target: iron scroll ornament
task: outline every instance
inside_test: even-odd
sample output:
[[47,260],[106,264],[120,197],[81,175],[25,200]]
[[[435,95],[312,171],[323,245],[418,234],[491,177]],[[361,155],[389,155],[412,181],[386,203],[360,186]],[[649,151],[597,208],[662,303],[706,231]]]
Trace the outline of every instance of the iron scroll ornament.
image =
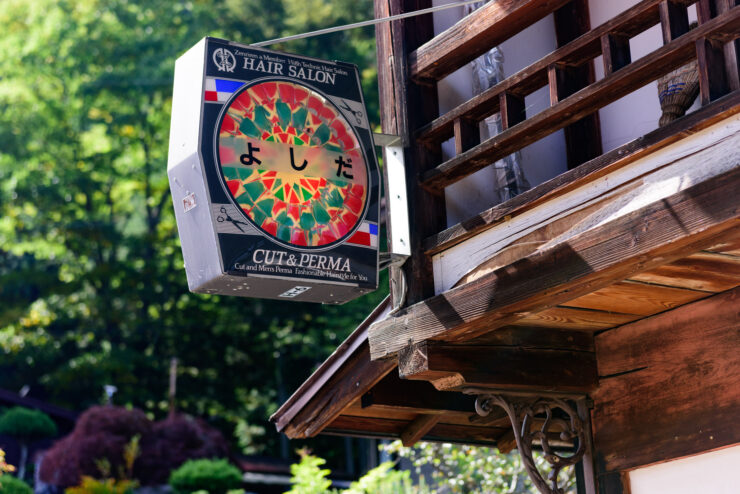
[[[534,402],[513,401],[502,395],[481,395],[476,398],[475,405],[476,413],[481,416],[487,416],[494,406],[499,406],[505,411],[511,422],[517,446],[527,473],[538,490],[544,494],[564,494],[557,481],[559,472],[565,467],[574,465],[581,460],[586,452],[586,432],[582,421],[575,409],[562,399],[556,398],[541,398]],[[577,448],[571,456],[560,456],[550,444],[549,432],[559,432],[559,438],[564,441],[576,440]],[[545,481],[533,460],[533,446],[535,442],[540,443],[546,461],[552,466],[552,470]],[[560,419],[553,416],[554,409],[560,409],[568,416],[568,420]],[[536,428],[535,416],[545,417],[541,427]]]

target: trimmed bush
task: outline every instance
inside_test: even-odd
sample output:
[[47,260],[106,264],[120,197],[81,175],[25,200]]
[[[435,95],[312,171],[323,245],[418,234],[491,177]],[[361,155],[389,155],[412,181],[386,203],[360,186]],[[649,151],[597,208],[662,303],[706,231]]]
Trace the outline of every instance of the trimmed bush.
[[10,475],[0,475],[0,492],[3,494],[33,494],[33,489],[26,484],[26,483],[19,479]]
[[0,416],[0,434],[12,436],[22,441],[31,441],[55,436],[57,432],[56,424],[45,414],[39,411],[21,407],[15,407],[8,410]]
[[226,494],[229,490],[240,488],[242,480],[240,471],[225,459],[217,460],[202,459],[198,460],[189,460],[171,474],[168,484],[179,494],[188,494],[198,491],[205,490],[212,494]]
[[15,438],[21,446],[21,454],[18,466],[18,476],[21,480],[25,478],[26,467],[29,443],[36,440],[52,437],[57,434],[57,429],[56,425],[49,416],[40,411],[21,407],[14,407],[4,412],[0,417],[0,435],[7,435]]

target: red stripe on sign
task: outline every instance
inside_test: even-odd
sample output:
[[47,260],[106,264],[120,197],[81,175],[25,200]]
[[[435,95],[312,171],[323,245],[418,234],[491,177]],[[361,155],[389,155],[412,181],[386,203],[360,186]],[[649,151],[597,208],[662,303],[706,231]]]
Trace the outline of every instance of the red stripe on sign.
[[205,101],[218,101],[218,96],[216,91],[205,91]]
[[358,231],[347,241],[350,243],[358,244],[362,245],[369,246],[371,245],[370,238],[370,234],[366,232],[362,232]]

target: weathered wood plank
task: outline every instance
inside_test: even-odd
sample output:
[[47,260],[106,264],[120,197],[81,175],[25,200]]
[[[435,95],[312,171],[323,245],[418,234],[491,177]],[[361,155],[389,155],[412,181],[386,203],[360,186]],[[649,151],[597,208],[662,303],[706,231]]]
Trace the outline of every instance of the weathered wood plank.
[[424,243],[427,254],[435,254],[480,233],[513,215],[521,213],[549,199],[566,193],[575,188],[602,177],[607,173],[632,162],[740,112],[740,92],[734,92],[689,114],[586,163],[573,170],[564,173],[476,216],[427,238]]
[[411,343],[428,339],[465,340],[508,324],[530,313],[536,313],[599,289],[635,274],[681,258],[722,240],[719,236],[737,225],[738,211],[736,192],[740,186],[740,169],[736,168],[656,202],[648,205],[486,275],[477,280],[421,302],[372,325],[368,330],[372,359],[388,358]]
[[516,151],[576,121],[613,102],[683,64],[694,55],[696,41],[709,36],[721,35],[733,39],[740,34],[740,7],[735,7],[726,13],[706,23],[610,75],[537,114],[516,126],[506,130],[464,153],[458,155],[421,175],[422,185],[432,191],[441,191],[447,186]]
[[539,89],[548,83],[548,66],[557,63],[578,67],[601,54],[600,37],[611,32],[618,32],[627,37],[636,35],[659,22],[658,5],[661,0],[644,0],[629,9],[539,60],[440,117],[418,131],[417,138],[431,142],[438,140],[444,140],[452,136],[452,124],[456,118],[465,117],[475,120],[481,120],[499,110],[499,95],[507,91],[523,97]]
[[593,352],[593,335],[587,332],[579,331],[572,331],[534,327],[505,326],[464,343],[471,346],[479,345],[508,346],[526,349],[550,349]]
[[409,346],[399,353],[398,363],[400,376],[405,379],[430,381],[438,390],[450,390],[471,387],[504,390],[546,392],[587,393],[597,386],[596,364],[594,354],[590,352],[579,352],[568,350],[540,349],[494,346],[441,344],[432,342],[423,342]]
[[596,331],[610,328],[636,320],[643,317],[635,314],[618,312],[611,312],[599,310],[591,310],[587,308],[578,308],[558,306],[536,313],[530,314],[514,322],[515,325],[543,327],[583,331]]
[[645,316],[653,315],[706,297],[713,294],[709,292],[684,289],[636,282],[624,281],[609,286],[565,303],[564,306],[634,314]]
[[740,260],[727,256],[712,255],[708,253],[698,253],[679,260],[630,277],[634,280],[676,287],[713,292],[719,292],[731,289],[740,284]]
[[486,4],[473,14],[464,18],[453,26],[418,48],[409,55],[410,71],[412,78],[423,80],[439,80],[469,62],[538,21],[566,3],[569,0],[499,0]]
[[594,408],[592,412],[595,442],[606,471],[619,471],[693,454],[740,442],[740,428],[737,421],[740,404],[740,360],[737,355],[740,344],[740,290],[736,289],[604,333],[595,337],[601,385],[593,394]]

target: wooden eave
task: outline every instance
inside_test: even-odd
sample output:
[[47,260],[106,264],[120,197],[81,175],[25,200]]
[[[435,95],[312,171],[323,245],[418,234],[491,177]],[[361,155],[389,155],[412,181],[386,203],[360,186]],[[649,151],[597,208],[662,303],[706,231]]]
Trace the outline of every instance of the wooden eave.
[[[390,310],[389,298],[385,298],[353,332],[315,371],[269,419],[275,424],[278,431],[286,433],[290,438],[309,437],[318,433],[343,405],[360,395],[370,385],[389,372],[395,366],[388,362],[372,364],[368,360],[367,329],[371,323],[377,320]],[[338,402],[327,408],[327,401],[333,388],[337,388],[340,381],[346,395],[334,397]]]

